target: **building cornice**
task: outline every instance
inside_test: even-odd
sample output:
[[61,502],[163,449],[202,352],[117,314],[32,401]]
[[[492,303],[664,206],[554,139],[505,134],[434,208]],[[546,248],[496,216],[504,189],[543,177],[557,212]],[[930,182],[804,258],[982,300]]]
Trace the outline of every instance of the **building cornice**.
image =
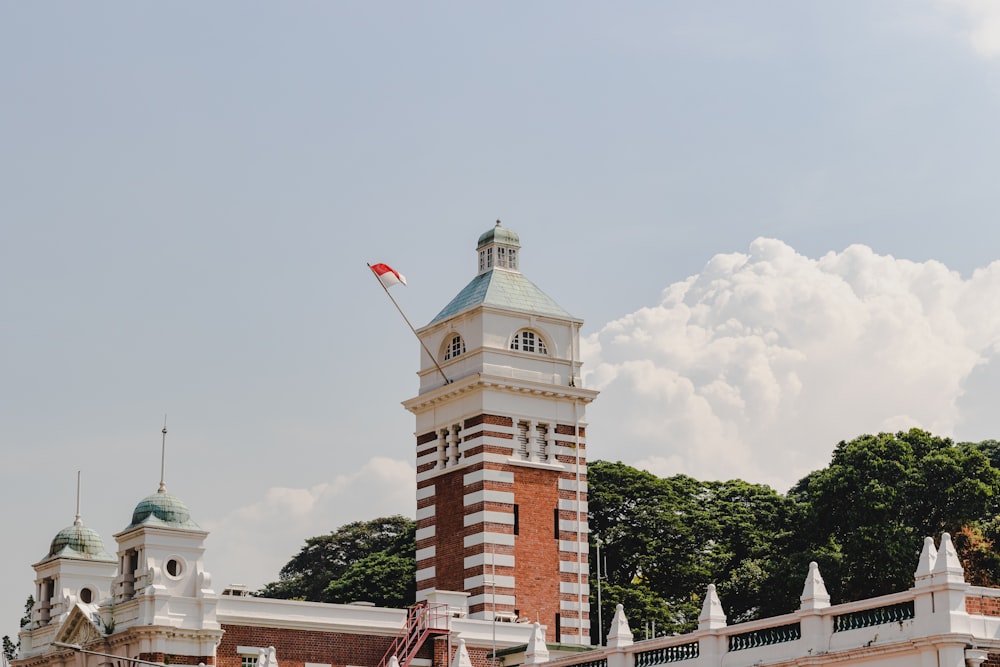
[[416,329],[416,334],[421,337],[436,330],[447,329],[454,327],[455,323],[480,312],[520,317],[527,319],[559,325],[574,324],[581,327],[585,320],[575,317],[559,317],[555,315],[538,313],[530,311],[487,304],[477,304],[459,312],[441,321],[433,322]]
[[597,390],[565,386],[560,386],[547,383],[477,373],[437,388],[403,402],[404,408],[415,414],[466,393],[486,390],[511,393],[521,393],[589,404],[600,394]]

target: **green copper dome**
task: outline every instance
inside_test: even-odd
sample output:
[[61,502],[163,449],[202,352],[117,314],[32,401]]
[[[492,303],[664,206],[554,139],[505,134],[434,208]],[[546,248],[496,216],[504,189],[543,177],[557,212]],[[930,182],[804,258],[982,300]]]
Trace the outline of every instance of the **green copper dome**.
[[115,562],[115,558],[105,551],[103,540],[96,531],[83,525],[78,519],[73,525],[59,531],[53,539],[51,543],[47,558],[60,557]]
[[138,503],[133,513],[131,522],[126,530],[142,525],[149,525],[179,528],[188,528],[199,529],[198,525],[190,519],[190,512],[182,500],[161,490],[145,498]]
[[482,234],[479,238],[477,246],[477,250],[491,243],[500,243],[520,247],[519,238],[516,232],[501,226],[501,222],[497,220],[495,227]]

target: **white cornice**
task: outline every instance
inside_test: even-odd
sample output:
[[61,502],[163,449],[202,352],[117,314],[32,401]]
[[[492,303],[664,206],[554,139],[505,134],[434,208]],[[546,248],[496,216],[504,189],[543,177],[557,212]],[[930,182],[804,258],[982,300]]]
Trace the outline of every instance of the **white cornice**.
[[421,337],[431,332],[453,326],[456,321],[460,321],[480,312],[519,317],[527,319],[535,318],[537,321],[560,325],[574,324],[582,325],[585,320],[575,317],[559,317],[554,315],[537,313],[530,311],[509,308],[505,308],[490,304],[483,304],[479,303],[459,312],[444,320],[425,325],[416,329],[416,334]]
[[600,393],[596,390],[556,385],[545,383],[477,373],[440,387],[403,402],[402,405],[411,412],[416,413],[466,393],[487,390],[514,393],[530,394],[542,397],[581,402],[587,404],[593,401]]

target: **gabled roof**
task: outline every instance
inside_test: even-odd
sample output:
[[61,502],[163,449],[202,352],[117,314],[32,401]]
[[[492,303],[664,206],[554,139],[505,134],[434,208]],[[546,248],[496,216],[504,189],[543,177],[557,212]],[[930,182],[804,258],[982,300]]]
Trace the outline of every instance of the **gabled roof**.
[[432,319],[428,326],[458,314],[475,306],[488,305],[536,314],[575,319],[533,283],[519,272],[500,269],[493,269],[477,276],[451,300],[449,304]]
[[101,619],[99,605],[95,603],[91,604],[77,603],[70,610],[64,621],[55,634],[54,641],[82,645],[103,636],[103,623]]

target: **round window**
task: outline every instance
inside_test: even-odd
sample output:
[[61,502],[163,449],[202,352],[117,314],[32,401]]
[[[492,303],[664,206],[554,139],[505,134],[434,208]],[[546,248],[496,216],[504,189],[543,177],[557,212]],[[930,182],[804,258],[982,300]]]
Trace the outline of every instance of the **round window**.
[[169,575],[173,577],[176,577],[180,575],[182,571],[182,564],[180,560],[175,558],[172,558],[167,561],[166,566],[166,570]]
[[89,604],[93,602],[94,598],[94,593],[92,589],[86,587],[80,590],[79,597],[82,603]]

